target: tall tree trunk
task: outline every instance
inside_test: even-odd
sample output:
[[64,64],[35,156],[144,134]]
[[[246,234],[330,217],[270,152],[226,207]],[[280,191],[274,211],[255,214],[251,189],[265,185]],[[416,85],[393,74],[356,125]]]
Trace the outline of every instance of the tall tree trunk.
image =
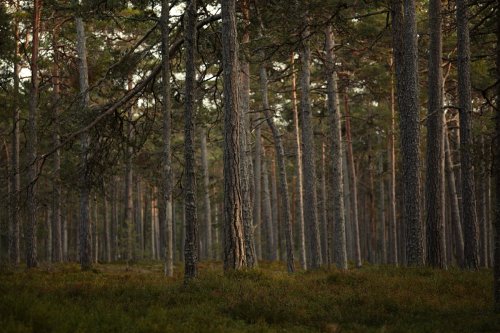
[[[135,246],[133,234],[133,169],[132,162],[133,154],[132,147],[127,147],[125,152],[126,156],[125,175],[125,186],[124,201],[125,205],[124,210],[124,216],[123,221],[126,232],[126,254],[127,262],[131,262],[134,258],[134,254]],[[133,127],[130,123],[133,119],[133,109],[131,106],[128,110],[128,120],[127,133],[129,141],[132,142],[134,134],[133,131]],[[132,79],[129,76],[128,83],[128,88],[130,91],[133,87]]]
[[[90,151],[90,135],[86,132],[82,134],[81,140],[82,164],[81,168],[80,201],[80,225],[79,242],[80,262],[82,270],[89,270],[92,266],[92,253],[91,226],[89,209],[90,193],[91,187],[89,159]],[[88,72],[86,48],[85,31],[80,5],[78,1],[72,0],[75,7],[75,21],[77,36],[77,48],[79,80],[80,96],[80,110],[84,113],[88,112],[89,94],[89,89]]]
[[257,123],[255,129],[255,158],[253,168],[254,166],[254,177],[253,210],[253,218],[255,231],[255,241],[256,253],[259,259],[262,258],[262,215],[261,217],[262,211],[262,150],[261,131],[261,127],[260,123]]
[[296,78],[294,64],[294,59],[295,55],[293,51],[291,55],[292,79],[292,108],[293,112],[294,134],[296,145],[296,166],[297,186],[296,215],[298,227],[299,241],[299,257],[302,270],[303,269],[307,269],[307,262],[305,240],[304,210],[303,197],[303,186],[302,163],[302,146],[300,136],[299,118],[297,104],[297,97]]
[[189,280],[197,276],[198,251],[198,225],[197,216],[196,193],[195,157],[194,148],[194,118],[196,111],[196,78],[195,51],[197,47],[196,42],[197,0],[188,0],[186,11],[187,13],[185,25],[186,61],[185,99],[184,118],[184,155],[185,159],[184,196],[186,226],[185,249],[185,281]]
[[466,0],[456,0],[457,12],[457,47],[458,61],[457,65],[458,75],[458,90],[460,122],[460,153],[461,169],[462,191],[462,216],[464,231],[464,249],[465,267],[474,270],[478,269],[478,230],[476,214],[476,204],[474,188],[473,160],[472,125],[471,85],[470,78],[470,43],[468,23],[468,12]]
[[397,202],[396,193],[396,162],[395,139],[396,127],[395,104],[394,77],[394,70],[393,61],[391,57],[390,61],[391,65],[391,94],[390,98],[391,118],[391,124],[389,136],[389,172],[390,176],[389,181],[389,209],[390,219],[389,217],[390,224],[388,232],[389,234],[388,241],[389,239],[388,264],[399,265],[398,250],[397,209],[396,200]]
[[320,202],[319,206],[320,214],[321,245],[322,253],[322,257],[325,265],[330,263],[329,239],[328,224],[329,223],[327,211],[328,194],[327,190],[326,161],[326,149],[327,149],[325,140],[323,140],[322,145],[321,161],[320,174]]
[[275,255],[274,253],[275,260],[280,261],[280,244],[279,223],[280,213],[278,195],[277,190],[276,171],[276,167],[275,158],[272,158],[271,161],[269,177],[270,177],[270,181],[272,217],[273,240]]
[[236,25],[236,19],[235,0],[221,0],[222,13],[222,39],[224,40],[222,53],[223,57],[224,95],[224,247],[224,270],[241,269],[246,266],[246,252],[242,217],[242,196],[240,178],[240,120],[240,111],[238,87],[238,43]]
[[34,0],[33,29],[32,51],[31,58],[31,81],[29,103],[29,107],[27,145],[28,179],[29,180],[27,197],[28,217],[28,222],[26,230],[26,260],[28,268],[32,268],[37,266],[37,238],[36,234],[37,222],[36,184],[38,175],[37,146],[37,125],[36,121],[38,109],[38,94],[39,90],[38,67],[39,40],[40,28],[40,20],[42,0]]
[[[243,220],[247,266],[251,268],[256,266],[257,262],[254,237],[254,224],[252,208],[253,208],[251,186],[253,181],[251,176],[252,170],[251,147],[248,142],[250,133],[249,129],[250,91],[250,67],[247,58],[246,49],[245,52],[241,52],[240,59],[240,73],[239,80],[241,89],[239,91],[241,113],[240,120],[240,149],[241,185],[243,206],[242,215]],[[246,48],[250,41],[250,13],[248,0],[240,0],[241,11],[243,15],[243,29],[242,42],[243,48]]]
[[104,260],[108,263],[112,261],[111,252],[111,222],[109,216],[109,199],[106,193],[106,184],[103,184],[103,192],[104,190],[103,197],[103,218],[104,240]]
[[[378,193],[379,195],[379,220],[377,226],[377,250],[379,254],[378,264],[387,264],[386,229],[385,187],[384,166],[384,151],[381,150],[378,157],[378,163],[379,189]],[[379,136],[379,142],[381,142],[381,136]]]
[[429,26],[430,36],[428,92],[427,141],[427,149],[425,195],[427,264],[434,267],[442,268],[446,268],[446,258],[444,230],[445,214],[444,189],[443,126],[442,66],[441,62],[442,56],[442,27],[441,0],[431,0],[429,3]]
[[305,28],[302,29],[302,38],[300,54],[301,58],[301,77],[300,84],[301,88],[302,144],[302,166],[304,186],[304,202],[308,202],[304,207],[304,221],[307,221],[307,248],[308,268],[313,269],[319,268],[322,262],[319,232],[317,206],[316,177],[315,155],[311,107],[310,100],[310,71],[311,53],[309,43],[309,19],[307,13],[304,17],[304,24]]
[[[61,227],[61,183],[60,174],[61,162],[60,151],[59,149],[54,152],[53,159],[53,176],[52,211],[52,257],[51,259],[54,263],[62,261]],[[60,74],[59,65],[59,58],[58,41],[59,27],[56,21],[52,36],[53,58],[54,61],[52,71],[53,96],[52,109],[54,120],[52,139],[54,147],[58,147],[60,144],[59,129],[59,117],[60,109],[59,105],[60,101],[60,82],[59,78]]]
[[[326,46],[326,63],[328,110],[331,135],[332,157],[332,186],[334,191],[333,195],[334,225],[334,256],[337,267],[344,270],[348,268],[347,259],[346,230],[345,232],[345,210],[343,194],[343,150],[342,139],[341,116],[337,96],[337,87],[335,67],[334,46],[334,41],[332,27],[328,25],[325,32]],[[357,267],[362,266],[360,261],[356,260]],[[357,256],[360,256],[358,251]]]
[[398,108],[400,116],[402,167],[403,211],[403,221],[405,225],[406,245],[406,261],[409,266],[424,264],[422,237],[422,228],[420,220],[420,184],[419,169],[420,165],[419,148],[420,142],[418,80],[418,55],[415,0],[392,0],[393,34],[394,63],[396,69],[397,91]]
[[172,183],[171,160],[171,125],[170,82],[169,31],[169,0],[163,0],[161,14],[161,26],[162,46],[161,50],[162,58],[162,109],[163,127],[162,136],[163,140],[162,155],[162,164],[161,197],[165,209],[162,213],[162,217],[165,221],[165,275],[172,278],[174,272],[173,259],[174,246],[173,239],[172,202]]
[[[500,314],[500,150],[497,148],[500,147],[500,84],[497,84],[496,93],[497,94],[496,98],[497,104],[495,116],[495,127],[494,140],[492,143],[492,147],[497,147],[496,149],[492,149],[493,155],[493,167],[492,171],[493,181],[493,189],[495,200],[492,207],[494,212],[493,218],[494,234],[494,298],[495,312]],[[497,81],[500,80],[500,10],[497,10],[497,30],[496,35],[497,39],[496,70],[496,75]]]
[[350,198],[352,217],[354,244],[354,255],[356,269],[362,266],[360,237],[359,222],[358,200],[357,178],[354,160],[350,124],[350,116],[347,91],[344,94],[345,129],[345,133],[347,146],[347,165],[350,189]]
[[211,212],[210,189],[210,182],[208,162],[207,143],[207,136],[206,129],[202,127],[201,132],[201,163],[203,172],[204,194],[204,209],[205,207],[204,216],[205,238],[205,247],[204,251],[205,253],[206,259],[211,260],[215,259],[214,257],[212,239],[212,223]]
[[[20,125],[19,88],[19,73],[20,69],[19,62],[19,23],[17,17],[15,17],[14,26],[14,36],[15,42],[13,71],[14,94],[12,139],[11,148],[11,163],[10,184],[11,188],[10,205],[10,214],[11,212],[9,227],[9,255],[11,264],[17,266],[20,262],[20,214],[19,210],[20,180],[19,155],[20,147],[19,143]],[[19,4],[16,0],[16,9],[19,9]]]
[[287,259],[287,269],[289,273],[295,272],[294,257],[293,234],[292,230],[287,178],[286,171],[286,164],[284,148],[282,138],[269,107],[268,96],[268,81],[266,67],[266,63],[263,61],[260,67],[260,77],[261,91],[263,102],[264,116],[273,136],[274,145],[276,158],[278,163],[279,183],[280,197],[282,202],[284,226],[285,230],[285,236]]

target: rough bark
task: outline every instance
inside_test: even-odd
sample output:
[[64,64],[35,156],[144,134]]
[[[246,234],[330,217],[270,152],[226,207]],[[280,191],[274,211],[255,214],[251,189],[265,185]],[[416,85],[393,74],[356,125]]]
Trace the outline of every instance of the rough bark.
[[224,83],[224,235],[223,239],[224,243],[224,271],[240,269],[246,266],[246,255],[242,215],[242,197],[240,179],[240,124],[239,120],[240,114],[238,87],[238,43],[236,25],[236,19],[235,0],[221,0],[222,13],[222,40],[224,40],[222,54],[222,59]]
[[[347,251],[345,221],[345,211],[343,189],[343,150],[342,137],[341,116],[337,98],[337,87],[335,67],[334,46],[334,41],[333,32],[330,25],[325,30],[326,48],[326,67],[328,107],[330,131],[331,132],[332,176],[333,199],[334,221],[334,259],[338,268],[344,270],[348,268],[347,259]],[[356,263],[357,267],[361,267],[361,262],[357,260]]]
[[[495,200],[492,202],[493,218],[492,222],[494,227],[494,299],[495,312],[500,314],[500,149],[492,149],[493,155],[493,163],[492,176],[493,180],[492,189],[494,193]],[[496,100],[495,125],[494,140],[492,143],[492,147],[500,147],[500,84],[497,84],[496,93]],[[500,11],[497,10],[497,30],[496,35],[497,39],[496,70],[496,75],[497,81],[500,80]]]
[[301,64],[300,82],[301,90],[302,146],[302,166],[304,191],[303,200],[308,203],[304,207],[304,221],[307,222],[307,229],[306,238],[307,248],[308,268],[313,269],[319,268],[322,262],[319,232],[317,207],[316,174],[315,155],[311,107],[310,98],[311,53],[309,43],[309,19],[306,13],[304,17],[304,24],[305,28],[302,29],[302,39],[300,52]]
[[[246,52],[241,52],[240,60],[240,74],[239,78],[240,86],[239,92],[241,113],[240,120],[240,150],[241,184],[243,207],[243,220],[247,266],[251,268],[257,266],[257,262],[254,237],[254,225],[252,195],[251,191],[252,179],[251,174],[252,169],[251,150],[249,142],[249,137],[250,133],[249,128],[250,94],[250,66],[248,61]],[[245,49],[250,41],[250,13],[248,0],[242,0],[240,4],[243,17],[243,23],[242,46]]]
[[403,4],[400,0],[392,0],[394,62],[396,70],[398,108],[400,115],[400,133],[402,162],[401,166],[402,172],[403,222],[405,226],[406,256],[407,265],[412,266],[424,264],[422,234],[422,228],[420,220],[420,180],[419,173],[420,165],[419,148],[420,142],[418,80],[418,57],[415,0],[404,0]]
[[444,231],[445,213],[444,209],[445,205],[444,198],[444,182],[443,125],[442,66],[441,62],[442,56],[442,29],[441,0],[431,0],[429,3],[429,26],[430,38],[428,84],[428,97],[427,135],[426,181],[425,186],[425,197],[427,264],[434,267],[442,268],[446,268],[446,256]]
[[161,21],[160,19],[162,42],[161,50],[162,58],[162,84],[161,88],[162,100],[162,116],[163,124],[162,137],[163,141],[162,152],[162,164],[161,197],[165,209],[162,213],[162,218],[164,219],[166,232],[165,233],[165,275],[171,277],[174,271],[173,260],[174,247],[173,240],[172,201],[172,183],[171,160],[171,115],[170,92],[170,80],[169,29],[168,25],[169,19],[169,0],[163,0],[162,2]]
[[474,270],[478,269],[478,229],[476,213],[476,202],[474,186],[473,161],[472,122],[471,87],[470,74],[470,43],[468,23],[468,12],[466,0],[456,0],[457,12],[457,51],[458,61],[457,65],[458,77],[458,90],[460,125],[460,152],[462,191],[462,223],[464,230],[464,263],[466,268]]
[[196,193],[195,157],[194,148],[194,118],[196,111],[196,78],[195,51],[197,47],[196,40],[197,0],[188,0],[186,11],[187,15],[185,25],[186,64],[185,94],[184,113],[184,157],[185,161],[184,182],[184,196],[186,233],[184,250],[185,256],[185,280],[189,280],[197,277],[198,250],[198,225],[197,216]]
[[28,179],[27,207],[28,209],[28,216],[26,232],[26,261],[28,269],[38,266],[37,257],[37,219],[36,184],[38,175],[37,148],[37,122],[39,85],[38,70],[39,37],[40,31],[40,20],[42,0],[34,0],[32,49],[30,64],[31,76],[29,99],[29,109],[28,122],[27,145]]

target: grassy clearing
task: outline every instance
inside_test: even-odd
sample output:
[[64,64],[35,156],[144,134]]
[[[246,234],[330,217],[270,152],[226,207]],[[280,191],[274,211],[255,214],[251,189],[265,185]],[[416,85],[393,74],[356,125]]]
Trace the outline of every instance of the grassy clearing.
[[413,332],[500,332],[500,317],[492,313],[491,271],[470,272],[386,267],[369,267],[342,273],[333,269],[287,275],[283,266],[276,264],[262,264],[259,270],[234,273],[224,276],[219,263],[205,263],[201,265],[199,279],[184,287],[181,274],[171,279],[163,277],[161,265],[156,263],[140,263],[128,268],[124,264],[100,265],[91,272],[81,272],[75,264],[45,267],[32,271],[13,271],[3,269],[0,275],[0,332],[149,332]]

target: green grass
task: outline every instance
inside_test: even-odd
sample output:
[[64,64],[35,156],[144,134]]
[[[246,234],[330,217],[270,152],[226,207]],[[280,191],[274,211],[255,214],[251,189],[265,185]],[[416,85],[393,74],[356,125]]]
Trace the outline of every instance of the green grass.
[[314,272],[300,272],[290,276],[280,264],[262,264],[260,269],[246,272],[235,272],[224,276],[219,263],[201,263],[199,279],[185,286],[180,273],[173,278],[164,278],[160,263],[141,263],[127,268],[124,264],[98,265],[92,272],[81,272],[75,264],[48,266],[31,271],[3,269],[0,273],[0,332],[12,333],[17,332],[206,332],[500,332],[500,317],[492,313],[491,271],[467,272],[456,270],[442,271],[425,268],[401,268],[372,266],[346,272],[325,269]]

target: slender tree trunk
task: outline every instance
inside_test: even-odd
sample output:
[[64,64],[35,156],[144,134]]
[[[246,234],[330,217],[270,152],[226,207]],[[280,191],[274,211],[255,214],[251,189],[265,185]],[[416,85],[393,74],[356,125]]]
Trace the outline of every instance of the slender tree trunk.
[[212,239],[212,223],[211,212],[210,189],[210,182],[208,162],[207,143],[207,136],[206,129],[202,127],[201,132],[201,163],[203,172],[204,190],[204,209],[205,207],[204,215],[205,237],[205,249],[204,251],[207,259],[210,260],[216,259],[214,257]]
[[[124,217],[123,221],[126,232],[126,244],[127,262],[131,262],[134,258],[134,252],[133,221],[133,169],[132,162],[133,152],[131,147],[126,147],[126,154],[125,177],[125,186],[124,201],[125,205],[124,210]],[[133,128],[129,122],[128,129],[127,127],[129,141],[132,141],[134,135]],[[128,111],[128,119],[131,123],[133,111],[131,106]],[[133,85],[131,77],[128,80],[128,89],[131,90]]]
[[347,92],[344,92],[344,101],[345,123],[345,132],[347,147],[347,161],[350,190],[350,198],[352,217],[352,222],[354,235],[354,255],[356,269],[362,266],[361,252],[360,237],[359,223],[358,202],[357,179],[352,146],[352,142],[350,124],[350,116]]
[[455,256],[458,262],[459,266],[463,267],[464,263],[464,246],[463,235],[460,216],[460,211],[457,187],[456,188],[455,174],[453,168],[452,152],[451,152],[449,140],[446,128],[445,129],[444,141],[445,145],[445,167],[448,190],[450,201],[451,222],[455,241]]
[[222,13],[222,39],[224,40],[222,53],[223,57],[224,95],[224,247],[224,270],[241,269],[246,266],[246,252],[242,217],[242,199],[240,167],[240,124],[239,117],[241,117],[240,112],[238,85],[238,43],[236,25],[236,19],[235,0],[221,0]]
[[486,185],[488,177],[486,165],[487,157],[485,153],[485,142],[484,137],[482,134],[479,141],[480,147],[479,160],[479,173],[478,175],[480,180],[477,183],[477,206],[478,211],[477,211],[479,231],[480,238],[479,243],[479,258],[481,267],[488,267],[487,260],[488,262],[487,253],[487,221],[486,198],[485,193]]
[[[378,264],[387,264],[386,229],[386,219],[385,192],[384,161],[385,157],[384,155],[384,151],[380,151],[378,158],[378,162],[379,190],[378,192],[379,196],[379,219],[377,227],[377,250],[379,254]],[[381,142],[381,138],[379,135],[379,142]]]
[[254,183],[253,214],[253,218],[255,231],[256,247],[256,253],[259,259],[263,258],[262,257],[262,234],[261,230],[262,222],[262,218],[261,214],[262,210],[262,150],[261,131],[261,127],[260,123],[257,123],[255,129],[255,149],[254,172]]
[[184,194],[186,235],[184,253],[185,251],[185,280],[187,281],[197,276],[198,251],[198,225],[197,216],[196,193],[195,157],[194,150],[194,118],[196,111],[196,68],[195,62],[196,38],[197,4],[197,0],[188,0],[186,11],[187,15],[185,25],[186,63],[185,97],[184,120],[184,153],[185,161]]
[[427,131],[427,149],[425,195],[427,264],[434,267],[442,268],[446,268],[446,257],[444,232],[445,210],[444,193],[443,122],[443,112],[442,107],[443,103],[442,88],[443,81],[442,74],[442,38],[441,34],[442,28],[441,0],[431,0],[429,3],[429,26],[430,36],[428,92],[429,97],[428,102]]
[[29,180],[27,197],[28,217],[26,232],[26,257],[27,267],[32,268],[38,266],[37,257],[37,209],[36,194],[37,188],[36,184],[38,176],[37,145],[37,125],[36,121],[38,110],[38,96],[39,90],[38,67],[39,40],[40,28],[40,20],[42,0],[34,0],[33,29],[32,51],[30,64],[31,68],[31,81],[29,103],[29,107],[27,145],[28,179]]
[[104,240],[104,260],[108,263],[112,261],[111,252],[111,225],[109,215],[109,200],[106,194],[106,184],[103,184],[104,193],[103,196],[103,218]]
[[394,62],[396,70],[398,106],[400,118],[402,166],[403,214],[403,221],[405,225],[406,245],[406,263],[411,266],[424,264],[422,237],[422,228],[420,220],[420,180],[419,173],[420,161],[419,152],[420,140],[418,86],[418,56],[415,0],[392,0],[393,35]]
[[[496,149],[492,149],[493,155],[493,167],[492,171],[493,181],[493,188],[495,200],[492,207],[493,213],[494,236],[494,304],[496,313],[500,313],[500,150],[497,148],[500,147],[500,84],[497,84],[496,92],[497,96],[496,97],[497,105],[495,115],[495,127],[494,140],[492,143],[492,147],[497,147]],[[497,9],[497,30],[496,34],[497,40],[496,69],[496,76],[497,80],[500,80],[500,11]]]
[[474,188],[473,160],[472,125],[471,85],[470,78],[470,44],[468,22],[467,0],[456,0],[457,12],[457,47],[458,61],[457,65],[458,75],[458,90],[460,122],[460,155],[461,169],[462,191],[462,216],[464,231],[464,249],[465,267],[474,270],[478,269],[478,230],[476,214],[476,204]]
[[397,202],[396,193],[396,161],[395,140],[396,126],[395,105],[395,101],[393,61],[391,57],[391,94],[390,98],[391,118],[391,124],[389,136],[389,172],[390,176],[389,181],[389,211],[390,217],[389,219],[390,223],[389,230],[389,257],[388,264],[399,265],[398,250],[397,209],[396,200]]
[[279,222],[279,218],[280,213],[278,195],[277,191],[276,172],[276,167],[275,158],[272,158],[271,161],[270,171],[269,175],[270,179],[271,201],[272,222],[274,251],[274,256],[275,260],[280,261],[280,245]]
[[294,128],[294,135],[296,143],[296,165],[297,187],[296,214],[298,227],[299,241],[299,257],[302,270],[303,269],[307,269],[307,262],[305,240],[304,208],[303,199],[303,186],[302,163],[302,146],[300,136],[299,118],[297,104],[297,97],[296,78],[294,66],[294,51],[291,55],[292,77],[292,104]]
[[[343,152],[342,137],[341,116],[337,96],[337,87],[335,67],[334,46],[334,41],[332,27],[328,25],[325,32],[326,44],[326,64],[327,86],[328,108],[330,128],[332,139],[331,143],[332,149],[332,184],[334,191],[333,195],[334,225],[334,257],[338,268],[344,270],[348,268],[347,259],[346,230],[345,232],[345,210],[343,194]],[[361,267],[361,260],[356,260],[356,267]],[[359,248],[359,237],[357,246]],[[355,255],[359,257],[359,252]],[[352,148],[350,151],[352,155]]]
[[311,53],[309,43],[309,19],[306,13],[303,23],[305,27],[302,32],[301,59],[301,78],[300,82],[301,88],[302,144],[302,168],[304,179],[304,193],[303,200],[308,203],[304,207],[304,221],[307,221],[307,235],[306,239],[308,244],[307,248],[308,268],[313,269],[319,268],[322,263],[318,220],[316,182],[316,176],[315,155],[311,107],[310,100],[310,71]]
[[264,158],[262,162],[263,175],[263,217],[265,230],[266,240],[266,259],[270,261],[276,261],[275,254],[274,234],[272,216],[271,197],[269,177],[269,171],[267,163],[267,159],[265,156],[265,148],[264,150]]
[[251,188],[252,182],[251,172],[252,170],[251,147],[248,142],[250,133],[249,128],[250,92],[250,67],[247,59],[246,48],[250,40],[250,13],[248,0],[241,0],[240,4],[243,17],[243,27],[242,44],[245,52],[241,52],[240,60],[240,73],[239,80],[241,89],[239,91],[241,113],[240,120],[240,150],[241,184],[243,207],[242,213],[244,230],[246,259],[247,259],[247,266],[251,268],[256,266],[257,262],[254,237],[254,221],[252,209],[253,208]]
[[161,199],[165,208],[162,212],[162,217],[165,221],[165,275],[172,278],[174,272],[173,259],[174,246],[173,239],[172,202],[172,182],[171,159],[171,129],[172,125],[171,120],[170,85],[169,30],[168,24],[169,20],[169,0],[163,0],[161,14],[161,26],[162,46],[161,50],[162,58],[162,107],[163,127],[162,136],[163,140],[162,155],[162,172]]
[[328,196],[327,192],[326,161],[326,144],[324,140],[322,143],[321,165],[320,169],[321,173],[320,180],[320,190],[321,196],[319,208],[320,210],[321,241],[322,255],[325,265],[330,263],[329,239],[327,208]]
[[[11,212],[9,227],[9,245],[10,263],[15,266],[19,265],[20,261],[20,214],[19,209],[20,179],[19,156],[20,147],[19,143],[20,131],[19,83],[19,73],[20,69],[19,62],[19,23],[17,17],[15,17],[14,26],[14,36],[15,42],[13,71],[14,94],[12,139],[11,148],[11,163],[10,184],[11,188],[10,205],[10,214]],[[19,4],[16,0],[16,9],[19,9]]]

